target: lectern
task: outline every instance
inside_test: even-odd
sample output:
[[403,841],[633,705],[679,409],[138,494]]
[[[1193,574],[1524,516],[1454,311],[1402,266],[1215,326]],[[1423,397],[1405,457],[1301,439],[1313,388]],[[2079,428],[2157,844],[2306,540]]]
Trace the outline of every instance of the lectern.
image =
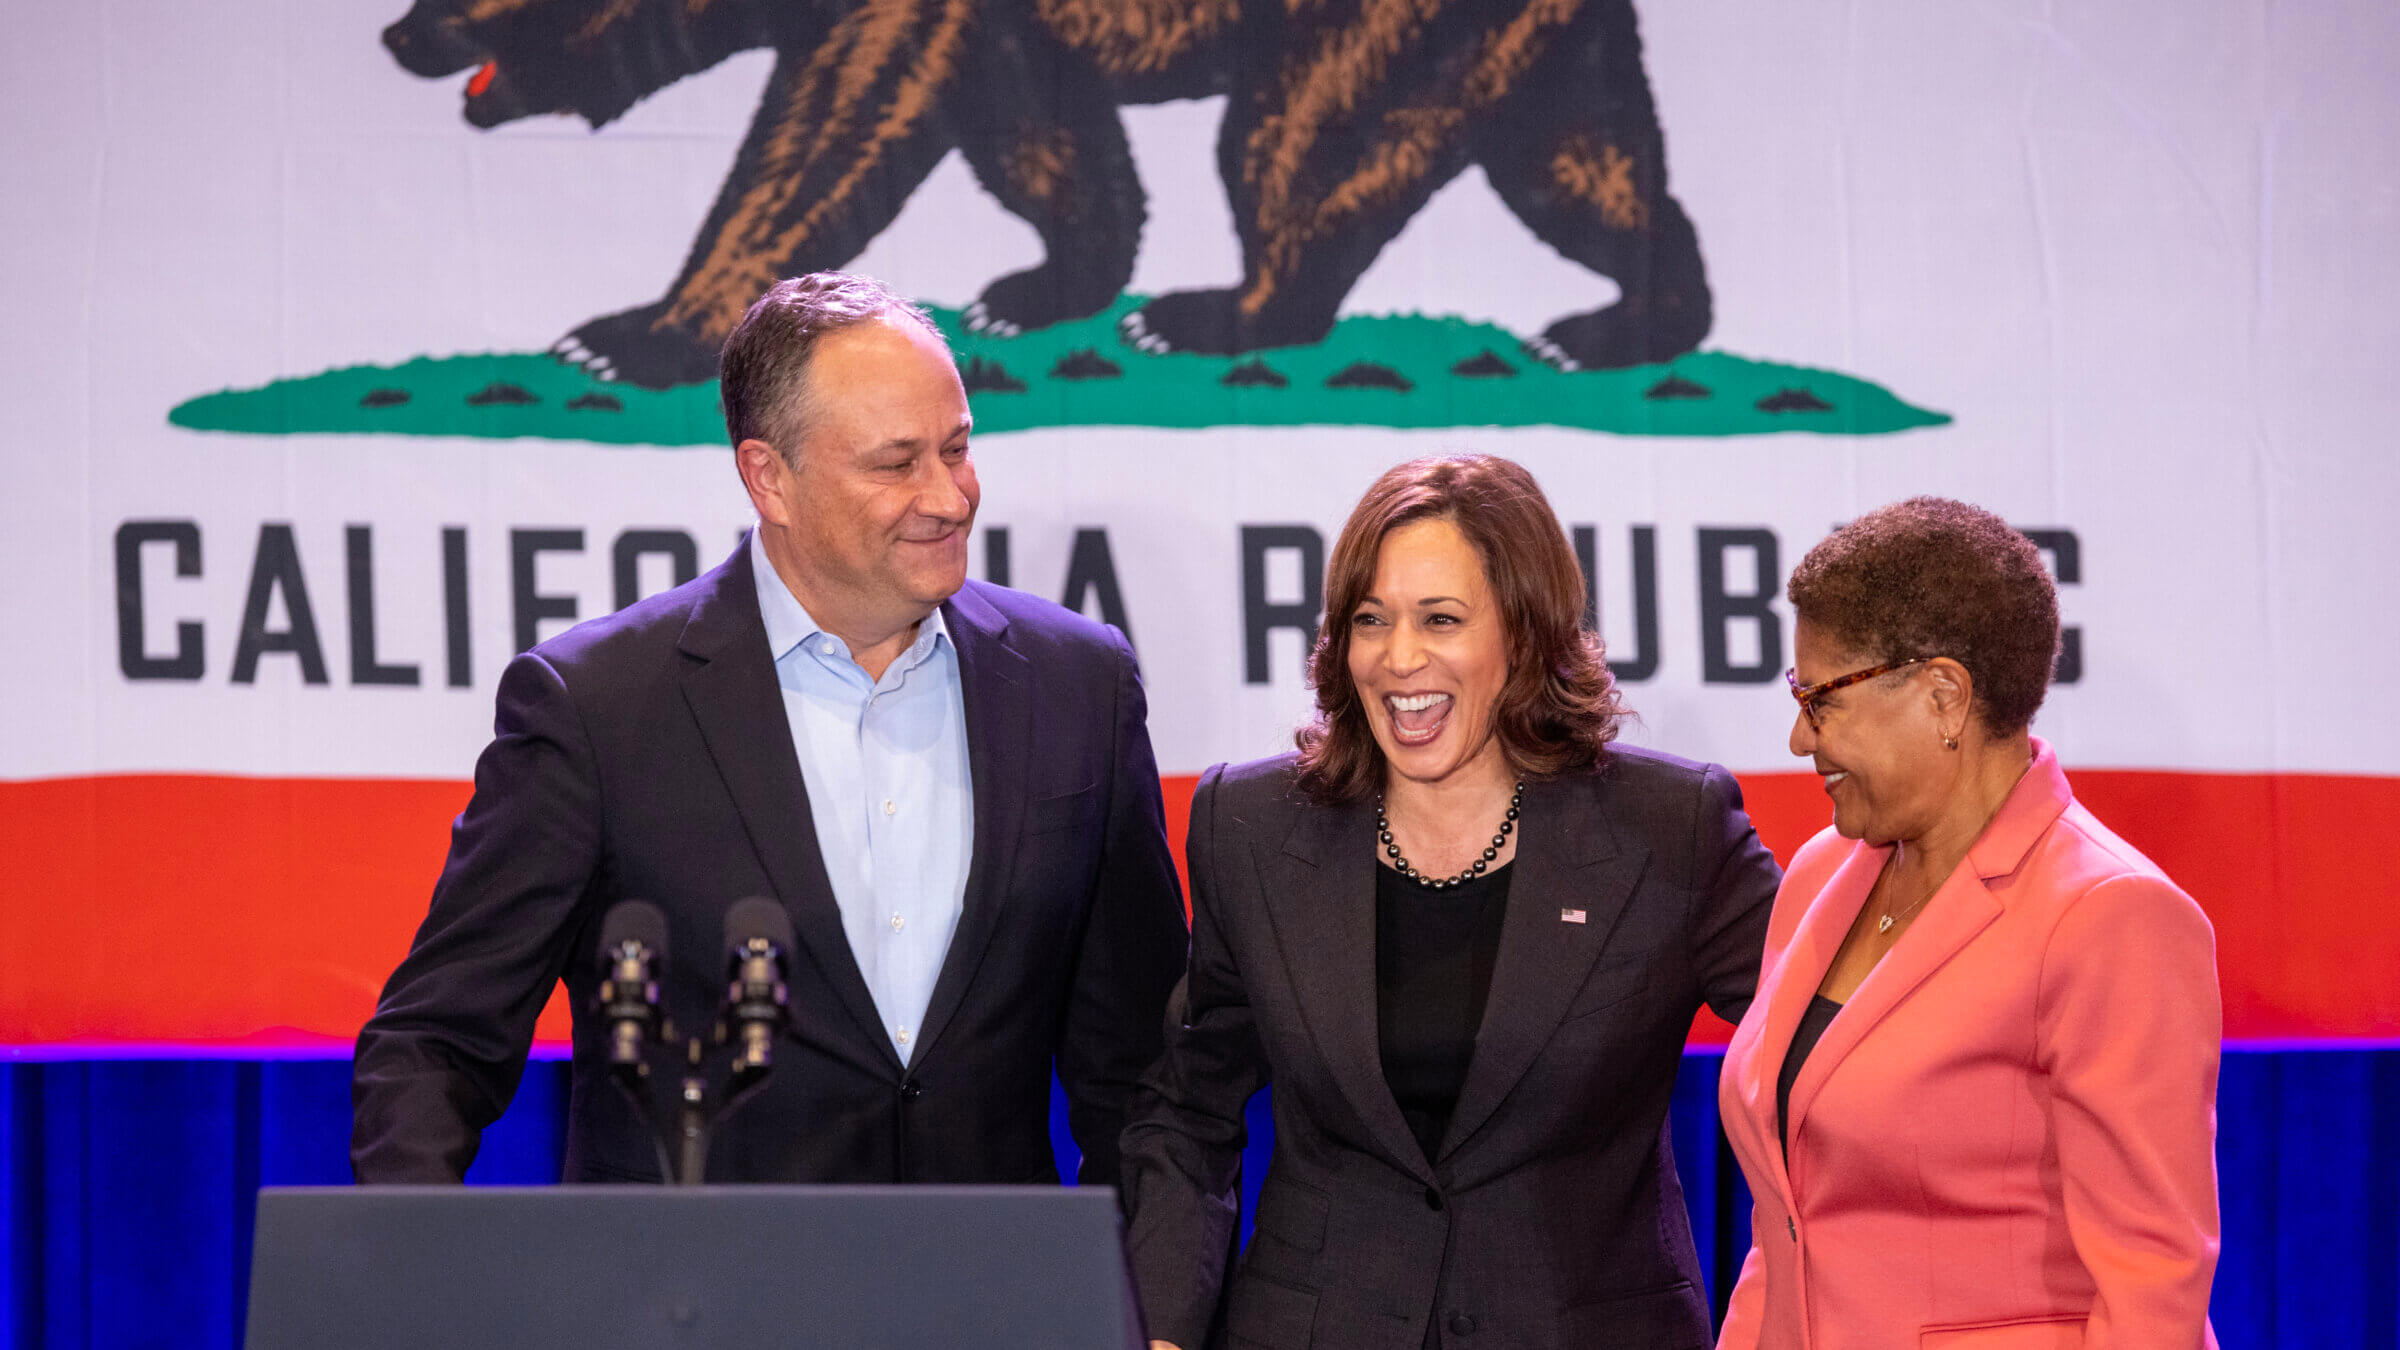
[[1101,1187],[559,1186],[523,1188],[337,1187],[260,1190],[246,1345],[252,1350],[445,1348],[449,1350],[602,1350],[609,1347],[780,1347],[1137,1350],[1145,1343],[1124,1255],[1114,1192]]

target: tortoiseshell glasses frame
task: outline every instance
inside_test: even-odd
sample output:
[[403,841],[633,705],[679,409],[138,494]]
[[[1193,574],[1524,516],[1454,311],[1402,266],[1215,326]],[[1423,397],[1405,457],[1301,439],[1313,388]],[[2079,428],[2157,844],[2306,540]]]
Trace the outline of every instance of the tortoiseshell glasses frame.
[[1922,657],[1886,663],[1841,675],[1813,685],[1803,685],[1798,682],[1795,668],[1786,668],[1785,678],[1802,713],[1813,729],[1820,726],[1817,700],[1827,694],[1876,677],[1942,658]]

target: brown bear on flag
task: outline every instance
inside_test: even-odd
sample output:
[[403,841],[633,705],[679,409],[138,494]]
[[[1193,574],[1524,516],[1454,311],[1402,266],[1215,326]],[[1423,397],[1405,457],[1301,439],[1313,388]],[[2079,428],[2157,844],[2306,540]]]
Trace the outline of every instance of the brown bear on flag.
[[478,128],[545,113],[574,113],[598,128],[655,90],[751,47],[778,53],[757,117],[678,277],[659,301],[588,322],[556,344],[557,355],[601,375],[656,389],[714,378],[717,348],[752,299],[778,278],[844,265],[866,247],[949,150],[958,149],[984,189],[1038,232],[1047,254],[1042,264],[992,281],[966,313],[969,327],[1004,335],[1092,315],[1114,303],[1131,274],[1146,208],[1117,107],[1225,94],[1217,158],[1240,237],[1244,277],[1237,287],[1161,294],[1122,319],[1122,337],[1140,350],[1229,354],[1323,339],[1354,282],[1432,193],[1472,164],[1538,239],[1620,286],[1614,305],[1558,319],[1527,347],[1561,368],[1615,367],[1666,360],[1694,349],[1711,325],[1711,300],[1693,227],[1668,190],[1663,143],[1630,0],[689,0],[420,0],[383,38],[405,69],[432,78],[470,69],[464,117]]

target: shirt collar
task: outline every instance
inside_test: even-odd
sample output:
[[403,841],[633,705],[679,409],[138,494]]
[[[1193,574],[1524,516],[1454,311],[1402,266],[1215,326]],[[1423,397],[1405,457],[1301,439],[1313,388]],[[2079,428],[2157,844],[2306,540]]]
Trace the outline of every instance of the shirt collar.
[[[753,527],[748,544],[757,595],[771,656],[778,664],[803,643],[822,634],[841,644],[840,651],[846,660],[850,655],[847,641],[823,629],[788,588],[766,553],[760,531]],[[948,641],[943,612],[938,606],[919,626],[914,642],[901,659],[903,666],[914,666],[934,651],[937,642]]]

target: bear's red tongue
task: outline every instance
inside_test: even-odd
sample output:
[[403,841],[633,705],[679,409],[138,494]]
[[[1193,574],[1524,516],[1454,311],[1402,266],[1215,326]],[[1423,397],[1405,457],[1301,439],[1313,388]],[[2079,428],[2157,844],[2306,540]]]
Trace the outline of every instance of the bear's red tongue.
[[466,93],[471,97],[480,97],[489,89],[497,74],[497,61],[486,61],[471,77],[466,87]]
[[1431,730],[1440,724],[1451,709],[1452,700],[1446,697],[1435,701],[1428,707],[1416,710],[1394,710],[1395,723],[1403,730],[1412,735],[1420,734]]

